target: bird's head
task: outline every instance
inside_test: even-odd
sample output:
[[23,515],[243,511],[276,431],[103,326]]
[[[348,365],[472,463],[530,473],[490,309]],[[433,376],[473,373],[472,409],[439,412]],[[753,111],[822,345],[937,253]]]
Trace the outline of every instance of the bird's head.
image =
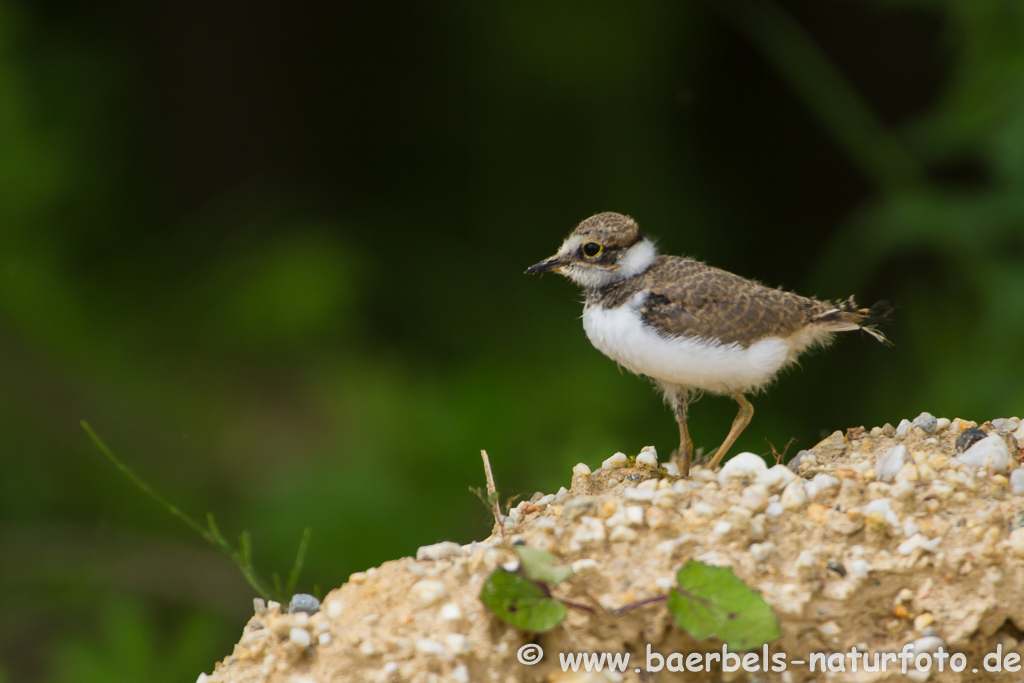
[[614,283],[642,273],[653,263],[657,254],[653,243],[641,233],[637,224],[632,218],[616,213],[608,212],[595,215],[581,222],[564,242],[555,255],[528,268],[526,274],[553,272],[566,276],[587,289],[600,289]]

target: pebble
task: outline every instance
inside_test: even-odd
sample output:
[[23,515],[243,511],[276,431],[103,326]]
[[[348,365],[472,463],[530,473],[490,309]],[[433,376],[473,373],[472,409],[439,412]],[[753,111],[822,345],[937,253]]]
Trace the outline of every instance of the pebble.
[[289,636],[289,640],[297,646],[305,648],[310,645],[312,641],[309,631],[304,628],[296,627],[290,628]]
[[627,487],[623,493],[623,498],[628,501],[643,502],[652,502],[654,499],[657,492],[654,490],[646,489],[642,489],[635,487]]
[[464,635],[456,633],[449,633],[444,638],[444,645],[447,650],[454,654],[464,654],[469,653],[472,649],[472,644],[469,638]]
[[744,452],[736,455],[725,463],[718,474],[718,483],[723,486],[730,480],[737,479],[742,481],[753,482],[761,474],[767,471],[767,466],[762,457],[749,452]]
[[445,558],[458,556],[462,554],[462,548],[460,544],[450,541],[445,541],[424,546],[418,548],[416,554],[417,561],[435,561]]
[[911,643],[912,647],[912,651],[916,654],[926,653],[935,655],[940,647],[946,650],[946,643],[942,638],[935,636],[925,636],[915,640]]
[[613,542],[631,542],[637,539],[637,532],[628,526],[617,526],[608,534],[608,539]]
[[741,494],[739,504],[744,507],[749,509],[754,512],[762,512],[768,507],[768,492],[766,487],[760,484],[753,484],[744,488]]
[[458,621],[462,619],[464,615],[460,607],[457,603],[451,602],[445,604],[440,611],[440,618],[445,621]]
[[939,417],[941,418],[937,418],[935,429],[935,433],[940,433],[945,431],[950,428],[951,422],[949,419],[944,417]]
[[849,563],[847,568],[850,576],[857,579],[862,579],[868,577],[869,565],[865,559],[856,559]]
[[766,487],[770,492],[774,493],[782,491],[788,485],[798,477],[793,471],[784,465],[775,465],[761,473],[755,478],[755,483]]
[[334,621],[341,617],[343,610],[343,602],[339,599],[335,599],[325,604],[327,605],[325,610],[327,617],[330,621]]
[[665,471],[671,476],[675,477],[679,477],[681,474],[678,467],[678,464],[674,462],[670,462],[664,465]]
[[755,543],[750,546],[749,552],[754,561],[763,562],[776,551],[776,547],[771,541],[763,543]]
[[628,457],[623,453],[619,452],[602,462],[602,469],[613,469],[626,467],[628,464]]
[[806,494],[809,499],[814,500],[820,495],[830,492],[834,495],[835,491],[832,489],[838,489],[840,482],[836,477],[823,473],[819,473],[810,481],[806,485]]
[[872,514],[878,514],[883,516],[886,521],[894,528],[901,528],[901,523],[898,516],[891,508],[892,498],[880,498],[871,501],[862,507],[862,512],[865,517]]
[[772,518],[777,517],[782,515],[784,511],[784,507],[782,505],[780,501],[775,501],[770,503],[765,510],[765,515]]
[[996,473],[1005,473],[1009,471],[1010,454],[1005,442],[998,434],[993,434],[978,441],[965,450],[962,454],[956,457],[957,461],[975,468],[979,468]]
[[421,580],[413,585],[410,591],[414,600],[422,606],[429,606],[435,604],[448,597],[448,592],[446,587],[442,582],[435,580]]
[[1024,558],[1024,527],[1013,530],[1010,534],[1009,541],[1011,550],[1015,556]]
[[919,428],[926,433],[930,434],[936,431],[938,420],[931,413],[923,412],[913,420],[912,425]]
[[1013,417],[1009,418],[999,418],[992,420],[992,424],[995,429],[999,431],[1012,432],[1020,426],[1020,419]]
[[895,433],[896,437],[901,437],[905,435],[911,426],[912,423],[908,420],[902,419],[896,428]]
[[332,637],[329,632],[323,632],[318,635],[317,639],[319,646],[325,646],[331,643]]
[[878,478],[884,482],[891,483],[902,468],[907,462],[907,450],[905,446],[901,444],[893,447],[883,456],[878,459],[875,464],[874,469]]
[[459,664],[453,671],[451,675],[452,679],[456,683],[469,683],[470,679],[468,669],[465,664]]
[[658,463],[657,452],[654,446],[644,446],[636,458],[636,462],[638,466],[654,468],[658,467]]
[[921,533],[916,533],[900,544],[897,548],[897,553],[906,556],[920,548],[929,552],[935,552],[942,539],[937,537],[928,541]]
[[573,477],[589,477],[592,473],[590,467],[584,463],[579,463],[573,467]]
[[973,426],[963,430],[957,438],[955,442],[955,448],[958,453],[963,453],[977,442],[983,440],[987,436],[985,432],[979,428]]
[[803,481],[798,479],[786,486],[780,498],[780,502],[782,507],[787,510],[796,510],[802,508],[808,501]]
[[1012,495],[1024,495],[1024,469],[1015,469],[1010,474],[1009,479]]
[[429,655],[445,655],[445,648],[443,644],[437,641],[423,638],[424,639],[417,639],[415,643],[415,648],[418,653]]

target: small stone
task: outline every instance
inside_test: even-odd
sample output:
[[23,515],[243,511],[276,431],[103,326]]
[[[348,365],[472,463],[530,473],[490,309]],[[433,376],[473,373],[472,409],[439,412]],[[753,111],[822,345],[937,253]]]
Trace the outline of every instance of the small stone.
[[420,654],[441,656],[445,654],[445,648],[443,644],[437,641],[423,638],[415,641],[415,650]]
[[343,602],[339,599],[334,599],[327,603],[325,609],[327,617],[330,621],[334,621],[341,617],[343,610]]
[[757,477],[768,469],[764,459],[753,453],[745,452],[736,455],[725,463],[718,474],[718,484],[724,486],[727,481],[735,479],[746,482],[753,482]]
[[932,625],[935,621],[934,617],[929,611],[916,616],[913,622],[915,631],[921,632],[926,628]]
[[669,516],[664,508],[652,506],[645,511],[644,517],[648,527],[652,529],[664,528],[669,525]]
[[584,463],[579,463],[573,467],[573,477],[589,477],[592,473],[590,467]]
[[915,485],[908,481],[899,481],[890,488],[890,495],[897,500],[906,500],[914,496]]
[[591,558],[584,558],[575,561],[570,565],[573,571],[576,575],[589,570],[597,569],[599,565],[597,561]]
[[1009,479],[1012,495],[1024,495],[1024,469],[1015,469],[1010,474]]
[[469,683],[470,681],[468,670],[465,664],[459,664],[453,671],[451,675],[452,679],[455,683]]
[[940,647],[946,650],[946,644],[943,639],[935,636],[925,636],[912,641],[912,652],[916,655],[924,653],[935,654]]
[[289,640],[297,646],[304,648],[310,645],[312,641],[309,631],[304,628],[296,627],[290,628],[289,636]]
[[410,591],[414,600],[422,606],[429,606],[435,604],[448,597],[448,592],[446,587],[442,582],[435,580],[421,580],[413,585]]
[[797,510],[806,505],[808,501],[803,481],[798,479],[786,486],[780,498],[780,502],[783,508],[787,510]]
[[904,419],[902,419],[896,428],[895,433],[896,437],[901,437],[905,435],[911,426],[911,421]]
[[750,554],[753,559],[758,562],[763,562],[776,551],[776,547],[771,541],[763,543],[755,543],[750,546],[749,551]]
[[266,613],[267,609],[266,601],[262,598],[256,597],[253,601],[254,608],[254,612],[256,616],[262,616]]
[[875,426],[869,431],[869,436],[876,439],[881,436],[883,431],[881,427]]
[[359,584],[363,583],[367,580],[368,576],[366,572],[355,572],[350,575],[349,579],[351,583]]
[[901,444],[892,448],[875,463],[874,469],[879,479],[884,482],[891,483],[902,468],[908,462],[907,450],[905,446]]
[[830,637],[838,635],[842,630],[834,620],[818,626],[818,630],[823,636]]
[[638,466],[653,468],[658,467],[658,463],[657,452],[654,446],[645,446],[636,457],[636,462]]
[[775,465],[757,476],[755,483],[766,487],[769,492],[774,493],[782,491],[785,487],[795,479],[797,475],[790,469],[784,465]]
[[929,552],[935,552],[938,546],[941,542],[941,536],[928,541],[921,533],[915,533],[897,547],[897,553],[904,556],[909,555],[916,550],[920,548]]
[[440,611],[440,618],[445,621],[458,621],[462,619],[464,615],[460,607],[457,603],[451,602],[443,605]]
[[613,469],[622,468],[628,466],[628,457],[623,453],[619,452],[602,462],[602,469]]
[[681,474],[678,467],[678,464],[674,462],[669,462],[664,465],[664,470],[671,476],[675,477],[679,477]]
[[868,577],[869,566],[868,562],[863,559],[856,559],[849,563],[848,570],[850,576],[857,579],[862,579]]
[[1005,473],[1009,471],[1010,454],[1005,442],[1001,436],[994,434],[975,442],[960,455],[956,457],[957,461],[975,468],[979,468],[996,473]]
[[840,484],[838,479],[828,474],[820,473],[815,476],[806,486],[806,494],[809,499],[813,500],[821,496],[834,495]]
[[1011,550],[1015,556],[1024,558],[1024,527],[1013,530],[1010,534],[1009,541]]
[[318,635],[317,639],[319,646],[326,646],[331,642],[332,638],[331,634],[328,632],[323,632]]
[[882,428],[882,434],[883,436],[891,438],[896,436],[896,428],[891,425],[890,423],[886,423]]
[[444,647],[450,652],[457,655],[469,653],[472,649],[472,644],[469,638],[464,635],[456,633],[449,633],[444,638]]
[[314,614],[320,610],[320,601],[313,595],[300,593],[293,596],[289,604],[288,611],[291,614],[299,613]]
[[272,600],[267,601],[267,607],[268,611],[279,611],[281,606],[279,602]]
[[656,496],[656,491],[648,489],[641,489],[637,487],[627,487],[623,493],[623,498],[628,501],[643,502],[652,502]]
[[609,540],[613,542],[631,542],[636,540],[638,533],[628,526],[616,526],[608,535]]
[[948,418],[941,417],[937,418],[934,433],[940,433],[945,431],[950,428],[951,423]]
[[912,425],[921,429],[926,433],[931,434],[936,430],[937,424],[937,418],[930,413],[926,412],[922,412],[918,417],[913,420]]
[[958,453],[962,453],[968,450],[971,446],[987,437],[986,433],[980,428],[972,426],[965,429],[960,433],[955,442],[955,448]]
[[765,486],[758,484],[753,484],[744,488],[740,497],[740,505],[754,512],[762,512],[768,507],[768,491]]
[[780,501],[775,501],[770,503],[765,510],[765,516],[773,518],[778,517],[782,515],[784,511],[784,507],[782,505]]

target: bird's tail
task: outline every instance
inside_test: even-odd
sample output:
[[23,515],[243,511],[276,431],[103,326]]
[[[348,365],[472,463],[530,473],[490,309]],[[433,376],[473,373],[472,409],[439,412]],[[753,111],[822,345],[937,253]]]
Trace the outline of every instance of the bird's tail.
[[879,301],[869,308],[859,308],[852,297],[845,301],[834,305],[814,316],[813,321],[822,324],[832,331],[862,330],[884,344],[891,344],[883,333],[878,329],[878,325],[886,323],[893,310],[892,306],[886,301]]

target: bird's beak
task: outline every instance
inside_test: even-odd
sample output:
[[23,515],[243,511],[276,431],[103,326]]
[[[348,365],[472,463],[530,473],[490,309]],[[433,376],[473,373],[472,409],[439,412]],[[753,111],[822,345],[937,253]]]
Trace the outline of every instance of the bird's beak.
[[567,263],[558,255],[555,255],[528,268],[525,272],[525,274],[538,274],[547,272],[556,271]]

